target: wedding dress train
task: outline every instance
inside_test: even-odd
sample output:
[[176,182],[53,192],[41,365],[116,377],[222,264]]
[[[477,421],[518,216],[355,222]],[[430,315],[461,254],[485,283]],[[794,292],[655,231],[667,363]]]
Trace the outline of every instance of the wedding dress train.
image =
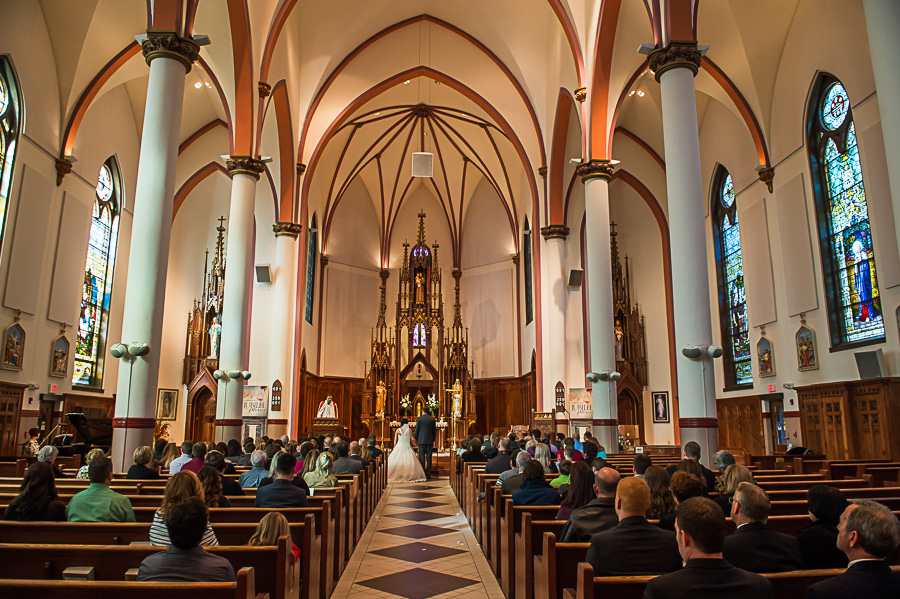
[[398,430],[394,448],[388,458],[389,482],[418,482],[426,480],[425,474],[417,455],[411,446],[409,425],[405,424]]

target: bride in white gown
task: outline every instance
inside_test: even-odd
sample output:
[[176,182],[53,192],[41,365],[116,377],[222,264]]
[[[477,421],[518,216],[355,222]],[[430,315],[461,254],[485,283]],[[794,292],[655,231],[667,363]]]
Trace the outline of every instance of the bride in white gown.
[[417,456],[411,445],[411,435],[408,420],[404,418],[401,426],[395,433],[393,451],[389,454],[388,462],[389,482],[418,482],[426,480],[425,474]]

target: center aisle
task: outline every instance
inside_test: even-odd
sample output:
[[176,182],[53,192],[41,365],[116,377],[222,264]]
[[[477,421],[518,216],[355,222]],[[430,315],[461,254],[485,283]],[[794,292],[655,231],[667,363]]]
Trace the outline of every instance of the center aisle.
[[393,483],[388,486],[332,595],[332,599],[405,597],[409,599],[444,598],[502,598],[503,594],[453,494],[447,480],[434,480],[424,483]]

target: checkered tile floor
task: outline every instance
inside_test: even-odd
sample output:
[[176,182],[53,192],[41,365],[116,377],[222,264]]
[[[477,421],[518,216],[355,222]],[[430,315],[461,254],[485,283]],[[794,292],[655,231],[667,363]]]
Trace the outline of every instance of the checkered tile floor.
[[332,599],[358,598],[373,599],[396,597],[411,599],[478,598],[502,598],[503,594],[447,482],[435,479],[422,483],[396,483],[388,487],[332,595]]

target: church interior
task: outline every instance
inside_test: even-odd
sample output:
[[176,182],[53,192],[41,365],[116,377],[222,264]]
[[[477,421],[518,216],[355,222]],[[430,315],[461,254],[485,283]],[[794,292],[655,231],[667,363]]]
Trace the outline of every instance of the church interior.
[[402,420],[430,411],[438,421],[437,451],[449,455],[469,436],[533,430],[594,435],[609,454],[679,455],[685,442],[699,442],[706,465],[719,448],[747,458],[808,450],[831,460],[900,460],[900,205],[900,103],[900,81],[891,50],[900,30],[900,6],[887,0],[556,0],[337,2],[284,0],[2,0],[0,14],[0,466],[10,477],[33,428],[58,447],[105,441],[118,472],[128,468],[133,451],[159,438],[213,442],[256,437],[374,436],[385,447]]

